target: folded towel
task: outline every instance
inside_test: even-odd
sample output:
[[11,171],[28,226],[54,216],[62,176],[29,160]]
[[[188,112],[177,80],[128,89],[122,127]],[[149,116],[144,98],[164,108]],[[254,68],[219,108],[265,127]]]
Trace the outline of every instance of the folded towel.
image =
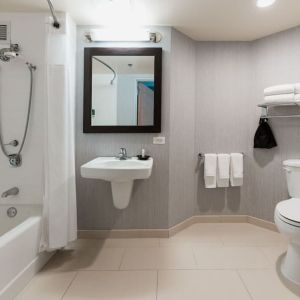
[[231,186],[235,187],[236,186],[242,186],[243,184],[243,154],[239,153],[231,153],[230,158],[231,156],[231,165],[230,178]]
[[[295,92],[295,84],[283,84],[285,85],[280,85],[269,87],[264,90],[264,95],[267,96],[277,95],[286,94],[294,94]],[[299,92],[300,90],[300,84],[299,86]]]
[[217,169],[217,186],[220,187],[229,187],[230,169],[230,155],[228,154],[218,154],[217,157],[218,164]]
[[300,94],[300,83],[296,83],[295,86],[295,94]]
[[217,155],[215,154],[205,154],[204,171],[205,187],[208,188],[216,188],[216,184],[217,166]]
[[296,100],[295,99],[295,94],[284,94],[280,95],[266,96],[265,95],[263,104],[294,104]]
[[298,105],[300,105],[300,94],[296,94],[295,97],[295,103]]

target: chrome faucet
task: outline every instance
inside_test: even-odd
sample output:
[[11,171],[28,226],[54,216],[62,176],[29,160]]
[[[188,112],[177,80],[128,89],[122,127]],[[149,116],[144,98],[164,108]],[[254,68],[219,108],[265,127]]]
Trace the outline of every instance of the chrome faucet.
[[120,160],[124,160],[128,159],[126,148],[120,148],[120,151],[118,157]]
[[2,193],[1,197],[4,198],[8,197],[9,196],[14,196],[19,194],[19,188],[15,187],[12,188]]

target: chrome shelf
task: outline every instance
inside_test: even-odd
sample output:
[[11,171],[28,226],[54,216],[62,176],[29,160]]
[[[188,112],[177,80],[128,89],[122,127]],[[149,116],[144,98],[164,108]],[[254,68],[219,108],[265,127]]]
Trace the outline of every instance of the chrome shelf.
[[257,106],[261,108],[264,110],[262,114],[261,118],[269,118],[267,119],[276,118],[300,118],[300,114],[286,115],[270,115],[269,112],[269,108],[284,107],[299,107],[300,109],[300,105],[297,103],[279,103],[277,104],[260,104]]

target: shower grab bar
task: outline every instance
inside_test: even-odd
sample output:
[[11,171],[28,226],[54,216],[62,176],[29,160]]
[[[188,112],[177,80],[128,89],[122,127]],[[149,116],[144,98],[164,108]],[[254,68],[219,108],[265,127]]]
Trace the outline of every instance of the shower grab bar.
[[60,28],[60,24],[56,16],[55,11],[55,10],[51,1],[52,0],[47,0],[49,7],[53,20],[53,27],[58,29]]

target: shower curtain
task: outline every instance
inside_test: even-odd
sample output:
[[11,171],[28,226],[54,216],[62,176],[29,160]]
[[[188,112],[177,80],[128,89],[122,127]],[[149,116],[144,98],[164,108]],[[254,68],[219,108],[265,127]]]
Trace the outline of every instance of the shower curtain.
[[41,245],[40,250],[52,250],[62,248],[77,238],[77,221],[76,198],[75,171],[75,73],[76,47],[76,25],[66,13],[60,16],[61,28],[58,30],[52,27],[51,22],[46,21],[46,85],[44,127],[44,174],[45,180],[43,206],[43,221]]

